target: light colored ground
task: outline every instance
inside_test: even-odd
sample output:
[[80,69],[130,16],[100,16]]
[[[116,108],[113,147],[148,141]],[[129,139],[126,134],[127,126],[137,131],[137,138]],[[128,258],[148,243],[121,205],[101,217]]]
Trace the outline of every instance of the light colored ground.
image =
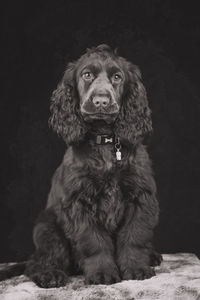
[[153,299],[166,300],[200,300],[200,260],[193,254],[188,254],[181,253],[177,254],[167,254],[163,255],[164,260],[160,267],[156,267],[156,277],[142,281],[130,280],[107,286],[105,285],[94,285],[88,286],[84,285],[83,276],[71,277],[68,284],[64,287],[60,288],[42,289],[38,287],[25,276],[14,277],[12,279],[0,282],[0,300],[66,300],[149,300]]

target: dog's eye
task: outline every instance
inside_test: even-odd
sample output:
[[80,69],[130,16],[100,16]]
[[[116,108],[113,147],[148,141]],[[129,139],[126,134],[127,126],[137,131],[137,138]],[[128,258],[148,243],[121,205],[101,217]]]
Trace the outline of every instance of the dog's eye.
[[94,79],[94,75],[90,72],[86,72],[82,74],[82,78],[85,80],[90,80]]
[[112,78],[115,82],[119,82],[123,79],[122,78],[121,74],[117,73],[113,75]]

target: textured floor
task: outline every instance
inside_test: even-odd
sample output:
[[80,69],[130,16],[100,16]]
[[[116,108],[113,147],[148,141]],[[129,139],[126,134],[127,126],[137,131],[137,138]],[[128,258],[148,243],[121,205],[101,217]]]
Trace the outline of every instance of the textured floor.
[[82,276],[76,277],[71,277],[68,284],[64,287],[60,288],[42,289],[38,287],[26,277],[24,275],[0,282],[0,300],[45,300],[43,299],[53,300],[57,299],[62,300],[146,300],[156,299],[165,300],[200,300],[200,260],[193,254],[177,253],[179,254],[164,254],[163,256],[164,260],[161,265],[162,266],[156,268],[156,277],[142,281],[131,280],[122,282],[108,286],[104,285],[95,286],[95,285],[88,286],[84,285],[83,278]]

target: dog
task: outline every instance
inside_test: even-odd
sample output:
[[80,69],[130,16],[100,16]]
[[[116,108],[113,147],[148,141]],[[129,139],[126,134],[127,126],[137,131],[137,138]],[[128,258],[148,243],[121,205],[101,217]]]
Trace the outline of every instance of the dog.
[[156,188],[151,163],[144,140],[152,131],[151,111],[149,107],[146,92],[141,77],[141,73],[138,67],[120,56],[107,45],[103,44],[90,49],[75,62],[69,63],[62,79],[52,96],[50,108],[51,114],[49,124],[58,135],[62,137],[66,144],[66,151],[62,162],[54,174],[45,210],[38,217],[33,233],[33,238],[36,250],[25,265],[25,274],[31,278],[38,286],[45,288],[58,287],[66,284],[70,274],[84,274],[86,284],[110,284],[125,280],[135,279],[140,280],[149,278],[155,275],[154,266],[160,264],[162,257],[154,249],[152,245],[153,231],[158,222],[159,212],[159,207],[156,195]]

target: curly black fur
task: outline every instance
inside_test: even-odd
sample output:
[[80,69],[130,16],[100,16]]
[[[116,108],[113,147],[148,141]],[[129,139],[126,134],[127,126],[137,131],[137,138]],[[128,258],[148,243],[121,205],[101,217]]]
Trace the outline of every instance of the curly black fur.
[[[68,274],[84,273],[86,283],[100,284],[99,283],[109,284],[126,279],[144,279],[155,275],[150,265],[160,263],[160,255],[153,250],[151,243],[154,228],[158,221],[159,208],[156,198],[156,187],[152,173],[151,164],[146,148],[143,144],[144,137],[152,131],[151,114],[148,104],[145,90],[138,67],[119,56],[106,45],[101,45],[87,51],[78,61],[69,64],[61,82],[53,93],[50,107],[51,113],[50,124],[57,133],[62,136],[68,147],[62,163],[56,171],[53,178],[46,209],[40,216],[34,229],[34,241],[36,250],[27,264],[25,273],[41,287],[56,287],[66,284]],[[124,75],[120,95],[119,105],[120,109],[114,121],[105,123],[103,119],[85,123],[80,104],[80,94],[78,89],[79,69],[86,61],[92,61],[92,57],[104,63],[108,60],[117,64]],[[122,161],[116,161],[115,150],[113,144],[103,145],[96,144],[94,136],[103,134],[114,135],[120,139],[122,156]]]

